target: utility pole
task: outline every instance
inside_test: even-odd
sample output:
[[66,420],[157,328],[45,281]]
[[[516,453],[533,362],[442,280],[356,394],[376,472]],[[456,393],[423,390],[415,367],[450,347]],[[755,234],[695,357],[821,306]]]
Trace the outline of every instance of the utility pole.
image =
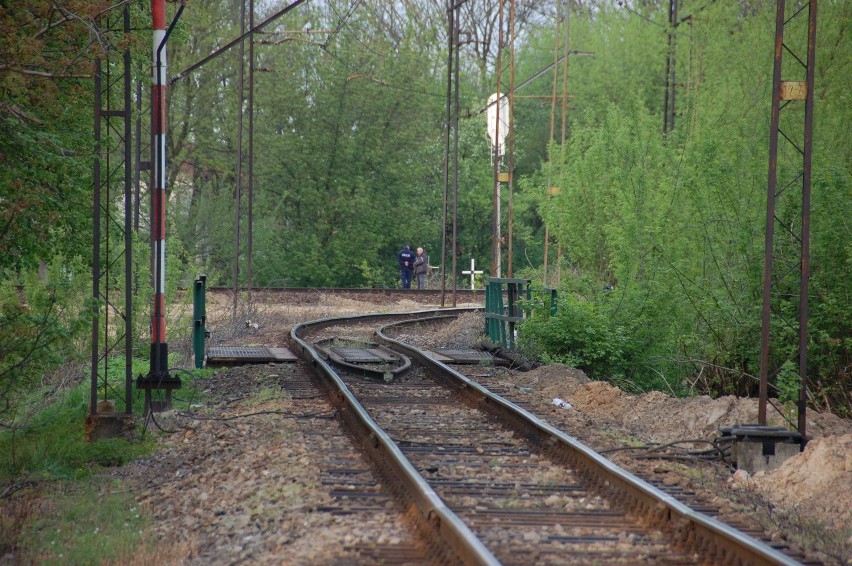
[[248,299],[248,313],[252,314],[253,262],[253,205],[254,201],[253,182],[254,177],[253,173],[254,157],[253,151],[254,147],[254,69],[255,65],[254,46],[254,24],[255,6],[254,0],[249,0],[249,27],[251,31],[249,35],[249,63],[248,126],[248,205],[247,248],[247,277]]
[[457,235],[458,205],[459,151],[459,128],[460,108],[459,104],[460,76],[460,17],[455,17],[454,22],[454,32],[453,37],[455,52],[454,85],[453,101],[454,111],[454,146],[453,153],[454,157],[453,189],[452,236],[452,306],[457,307]]
[[441,232],[442,237],[441,250],[441,307],[446,307],[446,259],[447,237],[448,205],[450,158],[450,146],[452,122],[452,96],[453,74],[453,61],[455,41],[455,26],[454,22],[455,10],[452,0],[447,0],[447,34],[448,40],[447,53],[447,90],[446,97],[445,146],[443,166],[444,166],[443,175],[442,225]]
[[[549,139],[548,148],[551,148],[554,140],[555,122],[556,94],[556,86],[558,78],[558,70],[560,35],[560,23],[562,11],[562,4],[560,0],[557,4],[557,12],[554,29],[554,51],[553,74],[551,89],[551,105]],[[545,221],[544,249],[543,268],[543,284],[547,286],[547,280],[549,248],[549,225]],[[550,197],[553,190],[552,183],[552,155],[549,159],[547,179],[547,198]]]
[[[98,18],[96,24],[103,37],[103,52],[95,61],[93,77],[93,134],[94,139],[92,221],[92,313],[90,403],[85,420],[86,440],[91,441],[116,436],[119,430],[132,431],[133,289],[133,178],[131,76],[131,52],[122,39],[130,32],[130,8],[125,4],[118,18],[114,14],[120,10],[109,11]],[[120,350],[123,341],[125,363],[124,396],[124,413],[117,411],[117,404],[109,395],[119,388],[109,382],[108,363]],[[123,188],[123,220],[118,217],[115,205],[118,195],[111,189],[120,184]],[[114,270],[123,258],[124,278],[116,277]],[[114,242],[110,235],[122,235],[121,239]],[[119,84],[122,88],[120,97],[115,95]],[[105,313],[101,318],[101,304]],[[119,179],[119,170],[124,177]]]
[[[774,231],[776,223],[800,245],[799,266],[798,351],[800,386],[798,402],[798,431],[804,439],[806,432],[808,337],[808,283],[810,271],[809,239],[810,221],[811,173],[817,0],[794,6],[794,13],[787,18],[785,8],[785,0],[777,0],[772,99],[771,103],[769,153],[761,338],[760,343],[760,373],[758,423],[766,426],[769,375],[778,371],[770,369],[770,325],[773,312],[779,317],[783,316],[782,309],[772,309],[773,296],[778,300],[778,293],[773,293],[774,285],[784,284],[787,274],[795,271],[795,263],[791,261],[778,270],[778,275],[773,285],[773,265],[786,259],[783,254],[775,251]],[[798,234],[794,228],[795,222],[787,223],[776,215],[776,207],[781,195],[793,187],[801,178],[801,227]],[[789,162],[781,169],[782,173],[792,170],[798,174],[787,174],[779,189],[778,177],[779,135],[789,144],[790,154],[801,157],[801,162]],[[798,117],[796,101],[804,101],[803,129],[789,124],[782,132],[782,116]],[[801,39],[800,29],[805,12],[807,16],[806,53],[801,57],[802,45],[792,43]],[[790,74],[799,71],[798,80],[782,80],[782,74]],[[791,42],[785,41],[785,31],[790,28]],[[792,132],[803,132],[800,141]]]
[[508,188],[509,196],[508,208],[507,277],[513,278],[513,191],[514,169],[514,108],[515,74],[515,30],[516,0],[510,0],[509,37],[511,50],[510,63],[509,111],[508,136]]
[[240,37],[239,60],[237,122],[237,158],[235,174],[234,239],[234,251],[232,261],[233,304],[232,321],[236,321],[238,313],[239,295],[239,267],[241,216],[242,170],[242,163],[243,159],[242,148],[244,88],[245,48],[245,0],[240,1]]
[[[561,150],[564,156],[567,130],[568,88],[569,55],[570,23],[570,6],[563,6],[564,22],[563,63],[562,105],[561,144]],[[561,269],[563,252],[561,242],[557,242],[557,247],[556,286],[558,287],[561,282]],[[560,0],[561,5],[564,0]]]
[[[452,160],[452,226],[451,231],[452,307],[457,306],[457,241],[459,160],[458,156],[460,107],[459,102],[460,76],[460,17],[456,11],[463,4],[464,0],[458,3],[448,0],[447,6],[448,20],[447,99],[444,168],[444,183],[441,276],[442,281],[441,296],[441,307],[446,305],[446,251],[447,225],[450,194],[450,163]],[[452,158],[451,154],[451,139],[452,141]]]
[[676,92],[678,85],[676,78],[676,66],[677,37],[679,25],[685,22],[691,23],[693,16],[710,6],[716,0],[709,0],[694,12],[685,16],[679,16],[679,0],[669,0],[668,15],[669,24],[666,29],[667,37],[667,53],[665,77],[664,114],[663,133],[665,134],[673,130],[675,126],[676,110]]
[[[551,103],[549,146],[552,147],[555,135],[555,114],[557,97],[561,99],[561,134],[560,138],[561,150],[564,156],[568,125],[568,118],[567,114],[569,96],[568,83],[569,55],[593,55],[589,52],[579,51],[570,51],[569,46],[569,28],[570,8],[564,4],[564,0],[558,0],[557,5],[557,12],[554,30],[554,53],[553,74],[550,99]],[[547,284],[549,254],[549,243],[550,239],[549,226],[545,222],[543,274],[543,284]],[[548,169],[547,182],[547,199],[555,196],[558,192],[558,188],[552,185],[552,167],[553,155],[549,160],[551,164]],[[562,41],[562,80],[561,95],[557,96],[558,67],[560,48],[560,37]],[[557,244],[556,287],[561,279],[561,271],[562,245]],[[560,23],[564,24],[560,30]]]
[[677,27],[680,22],[678,20],[678,0],[669,0],[669,6],[668,13],[669,25],[667,29],[667,53],[665,87],[664,114],[663,134],[665,134],[674,129],[675,121],[675,102],[676,80],[676,38]]
[[497,86],[495,103],[497,118],[495,122],[495,135],[493,168],[494,182],[492,227],[492,254],[491,271],[492,277],[501,278],[501,263],[500,202],[501,198],[500,175],[500,120],[502,105],[501,92],[502,54],[504,21],[503,17],[504,9],[504,0],[499,0],[497,61],[496,62],[496,80]]

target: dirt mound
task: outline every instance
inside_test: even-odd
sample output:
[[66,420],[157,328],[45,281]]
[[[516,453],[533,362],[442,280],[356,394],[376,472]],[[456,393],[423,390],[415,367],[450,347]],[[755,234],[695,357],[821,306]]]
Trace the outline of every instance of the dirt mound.
[[515,384],[520,387],[528,387],[546,395],[563,398],[573,393],[580,384],[589,384],[590,380],[582,370],[559,364],[552,364],[539,367],[531,371],[519,374]]
[[852,433],[839,436],[828,436],[810,441],[803,452],[789,459],[779,468],[771,472],[759,472],[752,477],[755,487],[768,499],[780,506],[795,509],[801,516],[833,517],[837,528],[849,528],[852,524]]
[[[627,393],[604,381],[590,381],[582,370],[554,363],[520,375],[514,381],[515,386],[528,388],[540,394],[569,401],[577,411],[621,427],[643,440],[657,442],[670,442],[675,440],[696,439],[710,440],[719,435],[719,427],[757,422],[758,400],[728,396],[714,399],[705,395],[688,398],[673,398],[661,392],[651,392],[639,395]],[[811,411],[808,415],[808,435],[815,437],[831,434],[852,434],[852,422],[829,414],[822,414]],[[777,412],[770,410],[769,424],[783,425],[784,421]]]
[[[725,482],[727,477],[738,495],[730,497],[759,512],[754,516],[765,528],[800,533],[795,536],[797,543],[809,548],[826,564],[848,564],[849,549],[852,544],[852,421],[832,415],[808,411],[808,436],[814,438],[803,453],[788,460],[780,469],[751,477],[742,470],[732,477],[722,468],[718,479]],[[660,392],[637,395],[626,393],[606,382],[589,380],[583,371],[554,363],[523,374],[505,374],[502,384],[519,389],[543,405],[550,405],[555,397],[573,405],[561,415],[564,431],[573,425],[589,426],[618,435],[625,434],[641,442],[665,443],[686,440],[711,440],[719,435],[719,427],[757,422],[758,403],[756,399],[744,399],[728,396],[715,399],[708,396],[673,398]],[[782,417],[770,407],[770,424],[782,425]],[[702,448],[703,441],[694,446]]]

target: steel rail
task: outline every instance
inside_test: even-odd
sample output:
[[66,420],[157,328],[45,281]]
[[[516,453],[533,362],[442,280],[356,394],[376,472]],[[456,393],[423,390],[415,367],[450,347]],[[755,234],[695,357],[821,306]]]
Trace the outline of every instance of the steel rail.
[[[336,287],[265,287],[252,289],[256,292],[285,293],[283,292],[302,293],[351,293],[374,294],[410,294],[414,296],[419,295],[439,294],[441,289],[413,289],[391,288],[369,287],[358,288]],[[469,289],[459,288],[457,293],[485,297],[485,289],[476,289],[472,291]],[[233,292],[233,287],[207,286],[207,292]],[[246,291],[247,287],[241,287],[240,292]],[[177,290],[187,290],[185,288]]]
[[411,323],[411,321],[398,321],[379,328],[376,332],[379,340],[394,345],[427,366],[463,385],[463,392],[482,409],[513,423],[542,445],[561,453],[564,459],[608,496],[641,516],[649,518],[653,525],[666,529],[674,529],[674,543],[696,548],[711,549],[718,554],[711,558],[725,563],[730,562],[759,565],[765,564],[791,566],[800,565],[798,561],[732,527],[692,509],[675,498],[616,465],[576,439],[553,427],[519,406],[491,392],[446,364],[431,358],[418,348],[387,336],[384,332],[387,328]]
[[393,470],[390,476],[401,485],[403,493],[412,500],[420,524],[435,534],[435,540],[445,542],[464,564],[497,566],[501,563],[459,517],[448,508],[437,494],[417,471],[390,436],[376,423],[334,370],[300,335],[308,329],[319,329],[345,321],[373,321],[404,316],[417,321],[427,320],[437,312],[444,314],[448,312],[469,312],[475,309],[443,309],[408,313],[389,313],[326,318],[299,324],[293,327],[290,334],[291,344],[309,358],[310,363],[330,380],[335,396],[335,402],[343,405],[340,415],[358,434],[368,452],[378,455]]

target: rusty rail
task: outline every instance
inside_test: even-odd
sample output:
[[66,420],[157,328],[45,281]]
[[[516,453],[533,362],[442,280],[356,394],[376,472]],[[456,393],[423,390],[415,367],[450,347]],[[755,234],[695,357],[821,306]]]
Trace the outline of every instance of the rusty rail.
[[428,356],[420,349],[384,335],[385,328],[411,323],[400,321],[380,327],[376,333],[380,340],[392,345],[452,380],[461,383],[470,401],[486,411],[511,424],[548,447],[549,454],[569,463],[604,495],[646,519],[650,524],[672,533],[675,541],[681,545],[703,550],[702,554],[709,553],[711,562],[748,564],[799,565],[798,561],[724,523],[695,511],[676,499],[616,465],[574,438],[544,422],[521,407],[491,392],[449,366]]
[[[499,565],[500,563],[459,517],[454,514],[421,476],[390,437],[383,431],[349,390],[334,370],[300,335],[309,327],[320,328],[348,320],[378,320],[403,316],[411,320],[421,320],[433,316],[434,310],[421,313],[398,313],[329,318],[300,324],[293,327],[290,334],[292,346],[309,358],[312,365],[327,376],[335,390],[335,401],[341,408],[340,415],[362,441],[363,446],[371,456],[387,464],[389,471],[388,477],[394,478],[401,487],[397,490],[406,494],[416,513],[415,519],[425,530],[433,532],[435,541],[440,541],[448,546],[448,552],[463,563],[471,565]],[[453,309],[440,312],[469,312],[471,309]]]
[[640,517],[651,526],[669,533],[675,545],[696,552],[702,559],[714,563],[797,565],[796,560],[726,524],[695,511],[671,496],[617,466],[572,437],[542,421],[524,409],[486,389],[447,365],[431,358],[419,349],[389,337],[383,331],[389,327],[435,319],[437,315],[460,314],[474,309],[442,309],[409,313],[392,313],[328,318],[296,325],[291,332],[291,343],[314,367],[328,378],[325,382],[343,419],[377,463],[385,477],[395,483],[391,488],[404,499],[418,525],[433,536],[432,540],[447,547],[443,552],[449,562],[469,564],[497,564],[501,563],[464,522],[443,501],[405,456],[402,450],[376,422],[332,367],[302,337],[308,332],[343,323],[393,321],[376,331],[379,339],[406,353],[458,389],[459,384],[469,403],[509,424],[543,448],[548,457],[567,464],[595,490],[624,510]]

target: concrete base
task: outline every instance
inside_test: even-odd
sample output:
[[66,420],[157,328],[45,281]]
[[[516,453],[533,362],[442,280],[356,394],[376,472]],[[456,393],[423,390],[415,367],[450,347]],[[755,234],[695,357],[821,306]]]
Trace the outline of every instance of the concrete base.
[[98,440],[112,438],[121,438],[132,442],[136,438],[135,431],[136,426],[133,416],[125,413],[99,413],[87,415],[85,421],[85,438],[87,442],[94,442]]
[[737,468],[752,473],[771,470],[778,468],[789,458],[801,452],[806,442],[798,432],[787,430],[781,427],[763,425],[748,424],[720,428],[722,435],[719,440],[732,442],[732,459]]
[[799,444],[784,443],[777,443],[772,445],[771,454],[765,454],[767,447],[764,442],[756,442],[740,441],[735,444],[737,456],[737,468],[745,470],[752,474],[761,471],[767,471],[779,468],[786,460],[795,455],[800,453],[801,449]]

